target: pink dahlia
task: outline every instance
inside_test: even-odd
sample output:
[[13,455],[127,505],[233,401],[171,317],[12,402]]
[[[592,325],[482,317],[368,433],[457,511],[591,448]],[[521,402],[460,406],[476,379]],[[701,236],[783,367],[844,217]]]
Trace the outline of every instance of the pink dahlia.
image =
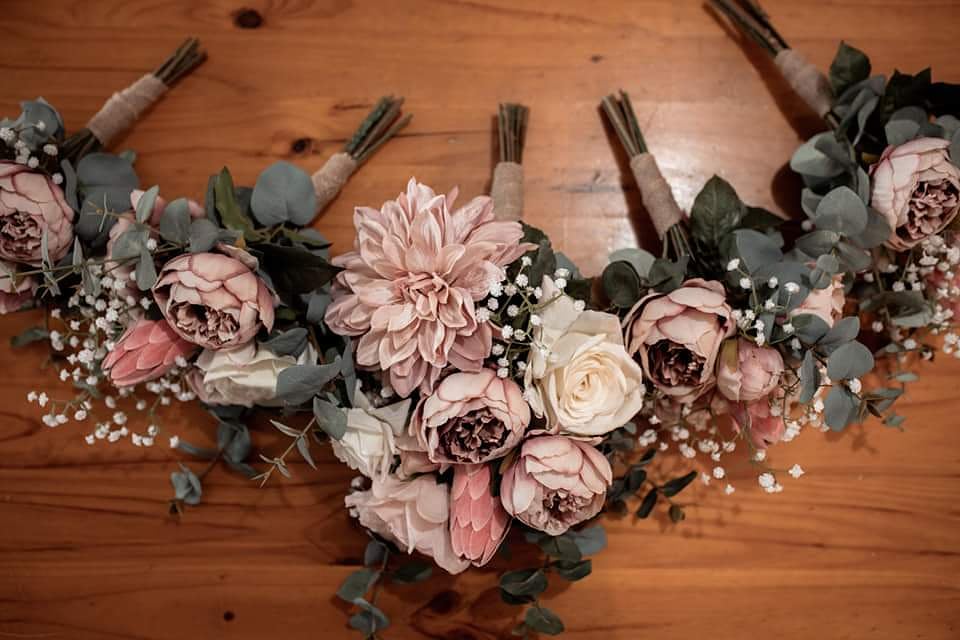
[[336,265],[344,268],[334,282],[333,299],[325,318],[329,327],[339,335],[360,336],[355,360],[361,367],[384,370],[393,389],[405,398],[419,386],[428,393],[448,364],[464,371],[479,371],[493,344],[490,324],[476,320],[474,304],[488,294],[491,284],[505,278],[505,266],[535,247],[520,243],[523,233],[519,222],[495,221],[492,199],[479,196],[457,210],[451,210],[457,191],[438,196],[432,189],[411,179],[405,192],[379,209],[357,207],[353,216],[357,234],[353,250],[334,259]]

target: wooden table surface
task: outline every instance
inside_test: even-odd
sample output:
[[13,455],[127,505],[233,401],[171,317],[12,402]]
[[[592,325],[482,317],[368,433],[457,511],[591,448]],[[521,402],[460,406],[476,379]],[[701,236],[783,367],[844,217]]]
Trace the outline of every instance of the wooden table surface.
[[[59,108],[73,130],[109,95],[154,66],[184,35],[197,34],[209,50],[209,62],[173,92],[122,143],[141,154],[137,166],[144,184],[160,183],[166,196],[202,196],[207,176],[227,163],[239,182],[250,184],[265,165],[283,158],[311,171],[339,146],[377,95],[405,94],[413,125],[362,169],[316,224],[341,249],[350,242],[352,205],[377,205],[400,192],[410,175],[444,190],[458,184],[466,198],[487,190],[493,154],[492,118],[498,101],[522,101],[533,109],[526,153],[526,219],[547,231],[589,274],[598,272],[610,251],[653,239],[649,224],[636,218],[639,198],[598,117],[599,97],[621,86],[631,92],[648,141],[683,207],[714,172],[732,182],[747,201],[793,214],[799,186],[782,167],[799,140],[817,131],[818,121],[789,92],[756,47],[741,45],[697,0],[418,0],[370,2],[345,0],[80,1],[25,0],[0,3],[0,113],[15,114],[18,100],[43,95]],[[960,638],[960,510],[955,503],[960,477],[959,363],[945,359],[924,366],[901,410],[908,418],[904,434],[873,423],[833,436],[810,431],[770,452],[775,466],[803,465],[808,474],[775,497],[761,493],[745,464],[731,473],[740,489],[731,497],[697,486],[687,521],[676,527],[659,520],[606,519],[610,543],[587,580],[549,593],[546,604],[562,615],[570,638]],[[166,447],[86,446],[80,424],[48,429],[25,399],[28,390],[54,387],[51,373],[40,371],[43,347],[12,352],[3,340],[0,362],[0,638],[159,639],[348,637],[345,609],[331,594],[360,562],[365,538],[343,510],[342,499],[353,474],[324,451],[318,472],[296,463],[294,479],[260,488],[231,474],[214,472],[205,484],[204,504],[178,522],[165,514],[178,455]],[[842,38],[869,52],[877,71],[934,69],[936,78],[960,83],[956,2],[925,0],[770,1],[767,7],[787,39],[825,69]],[[495,588],[502,564],[410,588],[388,587],[378,600],[395,622],[384,638],[507,638],[518,610],[500,604]],[[199,410],[175,409],[166,422],[187,441],[210,442],[211,421]],[[1,318],[0,333],[10,336],[40,317],[34,312]],[[259,28],[239,28],[236,17],[242,8],[259,11]],[[256,443],[275,451],[280,441],[263,431]]]

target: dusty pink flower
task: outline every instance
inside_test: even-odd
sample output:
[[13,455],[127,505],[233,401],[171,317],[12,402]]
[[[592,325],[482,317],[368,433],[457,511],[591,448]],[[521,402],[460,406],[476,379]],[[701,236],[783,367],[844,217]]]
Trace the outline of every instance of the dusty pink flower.
[[771,397],[744,403],[739,403],[735,406],[732,414],[734,425],[738,432],[743,429],[747,429],[751,441],[756,448],[763,449],[778,442],[782,439],[785,429],[783,417],[773,415],[770,408]]
[[503,474],[500,490],[500,497],[507,512],[531,527],[554,536],[562,534],[572,526],[596,515],[602,508],[608,488],[612,482],[612,470],[606,458],[589,443],[562,436],[547,435],[528,439],[522,445],[518,455]]
[[0,260],[0,315],[10,313],[21,309],[33,300],[39,283],[34,276],[16,276],[16,266],[7,262]]
[[732,338],[724,342],[719,361],[717,377],[718,390],[731,401],[753,401],[767,396],[777,387],[784,369],[784,363],[781,354],[774,348],[757,346],[754,342],[740,338]]
[[422,398],[410,423],[410,434],[415,436],[431,461],[438,463],[480,463],[501,457],[519,443],[531,419],[530,406],[524,401],[522,389],[512,380],[499,378],[490,368],[474,373],[455,373],[443,379],[431,394]]
[[74,238],[73,228],[74,212],[67,202],[61,189],[47,175],[31,170],[27,166],[8,162],[0,162],[0,258],[37,266],[41,264],[41,241],[43,234],[47,233],[48,250],[51,261],[58,262],[69,250]]
[[257,260],[239,248],[219,245],[220,253],[200,253],[179,255],[164,265],[153,288],[154,297],[163,315],[178,334],[190,342],[214,350],[244,344],[253,338],[262,326],[271,331],[274,320],[274,295],[264,281],[256,275]]
[[[151,214],[147,222],[151,226],[156,227],[158,226],[168,203],[165,199],[158,195],[155,200]],[[188,209],[191,219],[197,219],[205,217],[205,212],[202,206],[194,200],[187,200]],[[132,191],[130,197],[132,208],[135,210],[145,191],[137,189]]]
[[828,326],[832,327],[836,321],[842,317],[846,300],[842,274],[836,274],[825,289],[812,289],[807,297],[802,301],[800,305],[790,312],[790,317],[802,314],[813,314],[818,316],[826,322]]
[[159,378],[175,366],[177,357],[188,358],[196,351],[197,347],[178,336],[165,320],[140,319],[123,334],[114,347],[103,361],[103,368],[108,371],[110,379],[117,387],[124,387]]
[[455,465],[451,497],[450,533],[453,551],[458,556],[478,567],[487,564],[497,551],[509,530],[510,518],[504,509],[499,498],[491,494],[491,473],[489,465]]
[[951,162],[949,155],[950,140],[927,137],[912,140],[898,146],[888,146],[879,161],[870,168],[873,185],[871,205],[884,216],[892,231],[887,246],[898,251],[910,249],[922,240],[945,229],[960,211],[960,168]]
[[691,402],[713,387],[715,380],[715,364],[722,342],[734,332],[735,325],[731,318],[732,311],[726,302],[723,285],[718,282],[692,278],[681,287],[667,294],[654,293],[643,298],[631,310],[624,321],[629,352],[639,358],[647,378],[664,394],[682,403]]
[[415,550],[433,558],[437,565],[452,574],[463,572],[471,563],[461,559],[452,549],[449,527],[449,494],[447,485],[439,483],[433,473],[405,481],[389,475],[384,478],[373,477],[370,489],[349,494],[345,498],[345,503],[351,514],[359,519],[360,523],[369,530],[390,540],[409,553]]
[[325,315],[328,326],[339,335],[360,336],[356,358],[359,366],[384,370],[393,389],[404,398],[419,386],[428,393],[445,367],[451,365],[463,371],[479,371],[493,344],[490,324],[476,321],[475,302],[486,296],[492,283],[504,279],[504,267],[533,247],[520,242],[523,232],[518,222],[495,221],[491,198],[479,196],[460,209],[451,211],[457,190],[445,196],[411,179],[404,194],[376,209],[358,206],[353,217],[357,233],[354,250],[332,260],[345,270],[337,275],[332,292],[333,300]]

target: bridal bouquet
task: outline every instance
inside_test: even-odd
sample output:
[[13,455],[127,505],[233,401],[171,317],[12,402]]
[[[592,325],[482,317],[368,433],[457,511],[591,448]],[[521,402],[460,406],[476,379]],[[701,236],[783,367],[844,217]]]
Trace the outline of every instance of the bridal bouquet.
[[[715,0],[714,5],[773,54],[790,85],[827,123],[831,130],[816,135],[796,150],[789,164],[805,181],[800,203],[809,219],[803,223],[822,246],[841,256],[847,253],[847,240],[872,252],[849,263],[856,278],[851,284],[866,323],[877,339],[887,341],[881,353],[896,354],[901,362],[913,351],[930,360],[937,349],[930,336],[943,335],[942,351],[960,358],[958,327],[960,323],[960,246],[955,231],[960,198],[960,85],[932,81],[930,68],[913,75],[895,71],[892,76],[873,75],[868,55],[842,42],[827,74],[821,73],[787,45],[755,2]],[[915,374],[902,371],[890,374],[892,379],[903,383],[915,379]],[[899,427],[903,417],[890,414],[884,423]]]
[[[871,351],[857,340],[860,320],[846,311],[845,290],[854,275],[872,263],[867,249],[885,240],[850,212],[843,189],[828,193],[816,202],[820,229],[788,241],[779,230],[783,220],[768,211],[743,204],[730,184],[715,176],[697,196],[688,217],[680,210],[652,155],[648,151],[627,94],[604,98],[602,108],[628,157],[646,209],[663,241],[663,256],[659,258],[639,249],[616,252],[601,277],[610,307],[622,317],[628,351],[638,357],[651,392],[642,415],[655,429],[645,432],[651,441],[668,434],[685,458],[708,455],[714,468],[702,480],[723,479],[727,471],[718,464],[722,455],[745,443],[759,469],[758,482],[768,493],[782,490],[776,470],[763,464],[767,446],[796,437],[804,423],[839,430],[871,413],[884,413],[899,391],[887,388],[866,392],[860,379],[875,367]],[[732,431],[720,429],[718,417],[729,415]],[[804,472],[797,464],[788,471],[795,478]],[[661,449],[670,445],[661,437]]]

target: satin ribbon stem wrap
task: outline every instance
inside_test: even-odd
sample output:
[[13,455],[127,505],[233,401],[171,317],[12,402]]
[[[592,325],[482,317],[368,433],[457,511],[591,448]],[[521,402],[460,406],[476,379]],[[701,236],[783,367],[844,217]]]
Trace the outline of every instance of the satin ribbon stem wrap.
[[494,211],[496,219],[504,221],[518,221],[522,220],[523,204],[523,168],[521,164],[509,161],[502,161],[495,166],[491,188],[491,196],[494,202]]
[[651,154],[645,152],[632,157],[630,161],[630,166],[641,194],[642,201],[660,238],[664,238],[670,228],[684,219],[684,214],[674,199],[671,188],[662,175],[654,158]]
[[104,147],[108,146],[133,125],[141,115],[165,94],[168,88],[159,78],[151,73],[147,73],[124,90],[113,94],[87,124],[87,128]]
[[312,179],[317,200],[317,212],[322,211],[338,194],[358,166],[357,161],[349,154],[345,152],[338,152],[329,158],[323,166],[313,174]]
[[783,49],[776,54],[774,61],[781,73],[795,93],[813,110],[820,116],[824,117],[831,111],[833,102],[833,94],[829,81],[814,65],[809,62],[797,51],[793,49]]

